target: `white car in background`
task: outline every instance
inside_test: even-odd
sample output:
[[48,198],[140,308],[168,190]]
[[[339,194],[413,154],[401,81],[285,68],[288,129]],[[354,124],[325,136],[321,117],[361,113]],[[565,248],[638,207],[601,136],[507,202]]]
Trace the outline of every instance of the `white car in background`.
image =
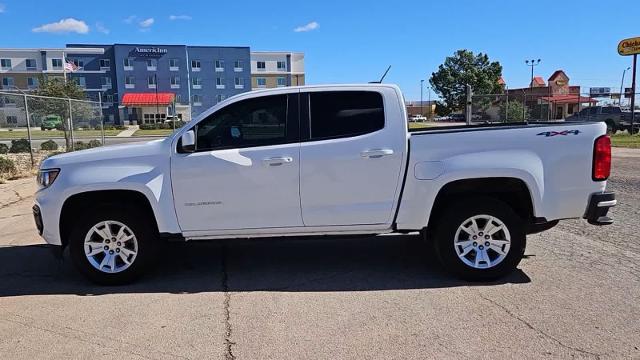
[[450,126],[408,131],[403,96],[397,86],[380,84],[291,87],[243,93],[221,102],[163,140],[91,149],[53,156],[42,161],[33,211],[37,228],[46,241],[60,251],[67,246],[75,266],[90,279],[101,284],[122,284],[137,278],[153,262],[160,240],[196,241],[210,239],[366,235],[420,232],[431,241],[444,268],[467,280],[486,280],[504,276],[514,270],[524,254],[527,234],[543,231],[568,218],[586,218],[590,224],[603,225],[612,223],[606,212],[617,203],[613,193],[605,191],[611,163],[611,149],[605,123],[495,124]]

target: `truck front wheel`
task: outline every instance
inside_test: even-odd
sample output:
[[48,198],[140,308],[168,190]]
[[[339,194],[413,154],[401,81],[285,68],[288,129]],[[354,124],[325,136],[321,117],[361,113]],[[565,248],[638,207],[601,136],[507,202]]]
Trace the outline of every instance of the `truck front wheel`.
[[154,231],[144,220],[131,209],[114,207],[102,207],[78,221],[70,236],[69,243],[71,257],[74,264],[89,280],[102,285],[117,285],[129,283],[141,275],[152,259],[154,254]]
[[466,280],[475,281],[483,281],[492,280],[506,275],[514,271],[522,258],[526,245],[526,235],[523,220],[506,204],[490,197],[478,197],[457,201],[448,206],[441,217],[436,229],[435,244],[436,253],[444,268],[455,275]]

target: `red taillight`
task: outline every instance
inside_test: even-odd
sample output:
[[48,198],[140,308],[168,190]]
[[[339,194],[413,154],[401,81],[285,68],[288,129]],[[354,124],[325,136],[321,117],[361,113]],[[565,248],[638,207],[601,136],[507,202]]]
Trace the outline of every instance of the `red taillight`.
[[611,141],[609,136],[604,135],[599,137],[595,140],[594,147],[593,159],[592,174],[592,179],[595,181],[602,181],[607,180],[610,175],[611,163]]

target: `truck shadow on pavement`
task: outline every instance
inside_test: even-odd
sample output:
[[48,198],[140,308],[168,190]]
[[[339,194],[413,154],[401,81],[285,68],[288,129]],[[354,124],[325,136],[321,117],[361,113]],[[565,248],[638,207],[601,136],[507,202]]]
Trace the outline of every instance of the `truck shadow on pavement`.
[[365,238],[270,239],[175,243],[166,245],[155,269],[134,284],[108,287],[90,284],[73,268],[67,252],[63,261],[54,258],[45,245],[11,246],[0,247],[0,297],[31,295],[71,294],[85,296],[121,293],[177,293],[269,291],[305,292],[422,289],[464,286],[489,286],[506,283],[521,284],[531,282],[530,278],[519,269],[506,278],[491,283],[470,283],[453,278],[441,270],[428,245],[419,240],[417,236],[380,236]]

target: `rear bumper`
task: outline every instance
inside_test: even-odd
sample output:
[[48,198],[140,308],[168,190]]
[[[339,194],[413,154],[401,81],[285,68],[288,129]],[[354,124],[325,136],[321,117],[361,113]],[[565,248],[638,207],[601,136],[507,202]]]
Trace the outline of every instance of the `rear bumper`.
[[607,217],[608,210],[617,204],[617,201],[613,192],[606,192],[602,193],[592,194],[584,217],[591,225],[609,225],[613,223],[613,219]]

